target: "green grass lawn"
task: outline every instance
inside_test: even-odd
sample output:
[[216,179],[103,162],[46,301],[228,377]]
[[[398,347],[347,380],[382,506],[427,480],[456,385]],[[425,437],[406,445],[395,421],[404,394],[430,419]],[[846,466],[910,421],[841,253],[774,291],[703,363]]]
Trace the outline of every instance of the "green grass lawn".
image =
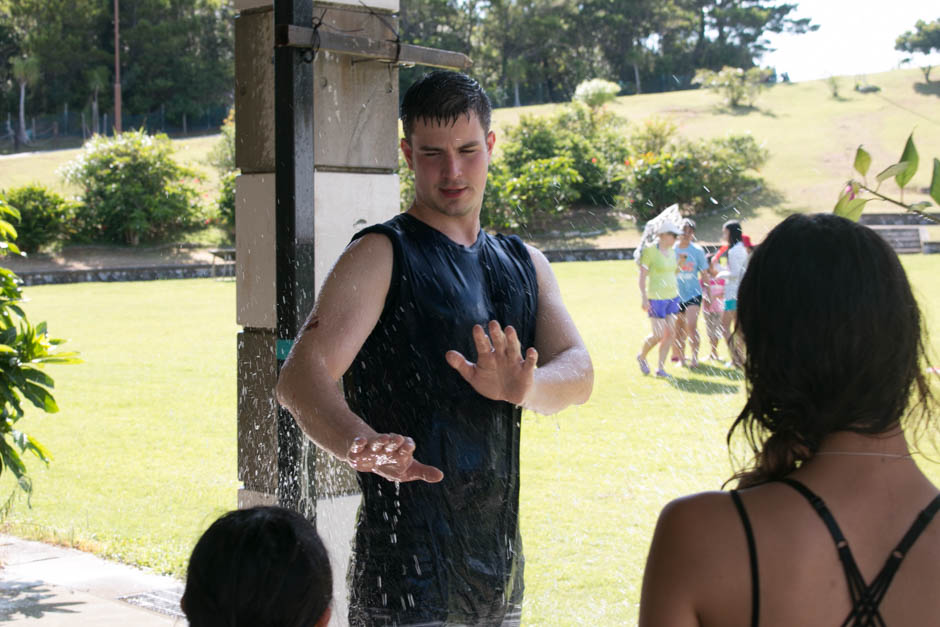
[[[62,542],[180,576],[195,539],[218,514],[236,505],[236,326],[234,320],[235,284],[223,281],[187,280],[138,283],[27,287],[28,311],[34,320],[47,320],[55,336],[70,338],[67,348],[81,352],[86,364],[51,368],[62,412],[56,415],[30,414],[20,424],[51,449],[56,459],[48,469],[31,463],[35,486],[31,510],[21,498],[7,520],[8,530],[19,535]],[[591,402],[553,416],[526,415],[523,424],[521,514],[527,562],[525,620],[529,625],[618,625],[635,623],[643,565],[657,513],[668,500],[692,491],[718,489],[732,471],[723,437],[742,401],[743,383],[734,372],[718,367],[691,373],[673,367],[674,382],[640,376],[634,357],[649,325],[637,302],[636,265],[628,261],[554,264],[567,305],[591,349],[597,375]],[[940,255],[903,257],[932,331],[933,354],[940,354]],[[10,493],[9,477],[0,482],[0,494]],[[940,466],[928,464],[928,472],[940,480]]]
[[[75,195],[79,190],[65,183],[59,172],[62,166],[75,159],[81,152],[81,148],[69,148],[16,155],[0,156],[0,191],[36,182],[40,183],[62,194]],[[193,168],[200,182],[195,185],[201,194],[207,194],[214,198],[218,191],[218,176],[214,168],[207,163],[209,153],[221,136],[217,134],[172,140],[175,150],[174,157],[180,164]]]

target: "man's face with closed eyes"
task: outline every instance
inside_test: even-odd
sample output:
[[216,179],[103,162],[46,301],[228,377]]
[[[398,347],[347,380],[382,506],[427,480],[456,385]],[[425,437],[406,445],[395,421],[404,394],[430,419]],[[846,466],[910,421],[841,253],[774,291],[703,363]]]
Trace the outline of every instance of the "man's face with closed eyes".
[[455,122],[420,119],[415,121],[409,141],[402,138],[401,147],[409,167],[414,171],[415,191],[415,203],[448,216],[461,217],[480,210],[485,187],[488,167],[495,139],[494,132],[484,132],[477,115],[471,111],[468,115],[459,115]]

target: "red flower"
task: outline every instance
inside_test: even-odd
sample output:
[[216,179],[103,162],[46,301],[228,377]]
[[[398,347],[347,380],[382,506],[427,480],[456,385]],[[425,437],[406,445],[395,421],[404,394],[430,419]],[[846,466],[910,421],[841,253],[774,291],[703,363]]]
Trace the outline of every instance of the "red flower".
[[631,164],[630,159],[628,158],[624,160],[625,165],[628,166]]
[[592,157],[591,160],[592,163],[596,163],[597,161],[596,157]]

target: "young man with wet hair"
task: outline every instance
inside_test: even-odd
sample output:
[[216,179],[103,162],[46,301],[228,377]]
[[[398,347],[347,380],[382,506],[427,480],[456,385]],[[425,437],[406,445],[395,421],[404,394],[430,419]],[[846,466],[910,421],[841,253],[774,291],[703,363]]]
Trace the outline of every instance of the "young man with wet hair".
[[[593,383],[592,361],[562,301],[557,283],[545,256],[513,236],[492,235],[480,230],[480,212],[495,135],[489,128],[490,102],[476,81],[455,72],[435,71],[418,80],[405,94],[400,110],[405,134],[400,146],[415,179],[415,199],[406,213],[357,233],[326,279],[316,305],[281,372],[277,394],[311,440],[357,469],[363,494],[350,579],[350,624],[355,625],[516,625],[520,623],[524,564],[518,521],[519,447],[522,407],[548,414],[589,399]],[[343,377],[345,398],[335,383]]]

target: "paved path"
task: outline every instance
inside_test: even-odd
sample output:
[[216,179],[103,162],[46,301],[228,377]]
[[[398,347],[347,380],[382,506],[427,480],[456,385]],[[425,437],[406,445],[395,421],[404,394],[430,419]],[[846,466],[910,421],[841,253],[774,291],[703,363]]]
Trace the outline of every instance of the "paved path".
[[182,583],[170,577],[156,575],[125,565],[106,561],[88,553],[0,535],[0,623],[7,625],[36,625],[41,627],[91,625],[98,627],[184,627],[188,624],[179,611],[178,600],[182,590]]

